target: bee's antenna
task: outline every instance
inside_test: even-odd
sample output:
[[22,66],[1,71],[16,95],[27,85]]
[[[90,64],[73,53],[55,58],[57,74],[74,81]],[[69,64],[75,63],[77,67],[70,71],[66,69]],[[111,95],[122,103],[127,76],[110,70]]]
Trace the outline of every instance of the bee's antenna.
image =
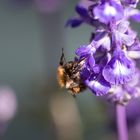
[[63,65],[65,61],[66,64],[66,60],[64,54],[64,49],[62,47],[62,54],[60,60],[60,65]]

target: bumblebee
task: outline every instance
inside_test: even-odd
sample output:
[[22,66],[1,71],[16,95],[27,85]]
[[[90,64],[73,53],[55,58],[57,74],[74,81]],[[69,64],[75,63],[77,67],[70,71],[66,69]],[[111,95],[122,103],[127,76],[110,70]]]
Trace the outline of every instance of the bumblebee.
[[57,69],[57,79],[59,84],[61,88],[65,88],[72,93],[70,94],[74,96],[74,97],[79,93],[86,89],[86,87],[82,81],[80,75],[80,71],[81,71],[85,60],[84,59],[80,60],[77,60],[66,62],[66,60],[64,56],[63,50],[62,49],[62,54],[61,56],[59,65]]

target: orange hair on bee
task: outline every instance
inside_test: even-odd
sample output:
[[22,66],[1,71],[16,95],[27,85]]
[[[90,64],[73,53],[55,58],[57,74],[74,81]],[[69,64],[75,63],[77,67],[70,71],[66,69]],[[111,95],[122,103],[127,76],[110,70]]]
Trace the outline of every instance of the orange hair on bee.
[[61,88],[65,87],[66,81],[65,72],[64,68],[60,65],[59,67],[58,65],[57,74],[57,79],[59,84]]

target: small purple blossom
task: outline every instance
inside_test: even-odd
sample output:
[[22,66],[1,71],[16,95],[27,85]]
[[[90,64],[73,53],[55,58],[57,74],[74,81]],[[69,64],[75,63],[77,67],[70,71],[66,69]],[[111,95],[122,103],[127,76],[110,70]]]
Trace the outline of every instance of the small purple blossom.
[[92,20],[89,15],[88,13],[88,9],[86,9],[86,8],[79,5],[77,5],[75,9],[79,16],[79,17],[72,18],[67,21],[66,26],[76,27],[85,22],[86,23],[92,24]]
[[123,17],[123,11],[124,13],[122,5],[114,0],[109,0],[111,1],[107,1],[105,2],[103,1],[96,6],[93,10],[93,13],[95,17],[96,20],[97,18],[100,22],[107,23],[111,22],[112,20],[117,21],[122,19]]
[[116,51],[115,53],[114,51],[113,57],[111,59],[106,65],[103,70],[103,75],[106,81],[110,82],[110,83],[115,85],[124,84],[131,80],[135,70],[134,71],[135,67],[133,61],[127,57],[124,53],[125,52],[120,52]]
[[84,59],[84,63],[83,67],[81,71],[81,77],[86,86],[97,96],[107,95],[108,99],[115,102],[122,104],[126,104],[130,99],[140,96],[140,89],[138,85],[140,84],[140,72],[137,66],[137,61],[134,60],[140,58],[140,42],[138,38],[137,33],[131,28],[130,19],[140,22],[140,11],[136,7],[138,0],[104,0],[96,1],[90,1],[90,4],[85,2],[85,6],[78,4],[76,8],[76,12],[78,13],[79,17],[68,21],[67,25],[74,27],[76,27],[84,23],[88,24],[94,27],[95,31],[92,34],[90,42],[86,45],[83,45],[76,50],[76,54],[79,59]]
[[85,83],[90,90],[97,96],[101,96],[107,94],[110,88],[111,87],[109,82],[106,81],[102,75],[96,75],[94,74],[90,76],[91,77],[86,80],[85,79]]

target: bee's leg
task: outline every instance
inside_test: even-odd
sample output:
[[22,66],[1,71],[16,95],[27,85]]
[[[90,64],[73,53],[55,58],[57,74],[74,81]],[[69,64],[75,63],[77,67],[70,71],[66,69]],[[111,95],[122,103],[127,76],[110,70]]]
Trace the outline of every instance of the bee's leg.
[[59,64],[63,66],[64,63],[66,63],[66,60],[64,54],[64,49],[62,47],[62,54],[60,59],[60,63]]
[[78,58],[76,57],[74,57],[74,61],[78,61]]
[[74,94],[72,94],[73,98],[76,98],[76,95]]

